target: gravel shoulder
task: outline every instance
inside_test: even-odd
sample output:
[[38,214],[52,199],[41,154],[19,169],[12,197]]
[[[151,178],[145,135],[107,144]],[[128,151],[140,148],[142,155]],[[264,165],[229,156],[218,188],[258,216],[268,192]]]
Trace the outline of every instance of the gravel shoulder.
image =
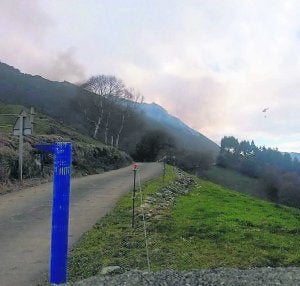
[[65,285],[82,286],[114,286],[129,285],[136,286],[140,285],[171,286],[194,286],[192,285],[211,286],[223,285],[230,286],[273,286],[278,285],[291,286],[300,285],[300,268],[295,267],[279,268],[273,268],[267,267],[265,268],[255,268],[243,270],[241,269],[227,268],[186,271],[174,271],[170,270],[158,272],[150,272],[134,271],[114,276],[98,277],[92,277],[88,279],[71,284],[67,284]]
[[[0,273],[1,285],[35,285],[43,273],[48,271],[49,259],[52,192],[52,183],[47,183],[42,185],[3,195],[0,198],[0,262],[1,260]],[[121,196],[132,189],[132,167],[128,167],[101,174],[84,177],[72,180],[71,189],[69,244],[70,247],[80,238],[82,234],[92,227],[96,222],[100,218],[110,211]],[[140,168],[141,180],[145,181],[155,177],[161,174],[162,168],[161,164],[153,163],[141,164]]]

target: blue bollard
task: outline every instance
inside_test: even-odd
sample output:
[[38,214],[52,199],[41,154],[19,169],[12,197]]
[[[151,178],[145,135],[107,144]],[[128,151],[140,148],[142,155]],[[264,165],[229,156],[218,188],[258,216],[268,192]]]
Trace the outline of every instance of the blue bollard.
[[67,279],[67,265],[68,243],[69,208],[70,187],[71,165],[72,146],[71,143],[60,142],[51,145],[47,144],[42,144],[36,145],[36,148],[42,151],[54,153],[54,176],[53,195],[52,218],[51,254],[50,279],[50,284],[57,284],[66,283]]

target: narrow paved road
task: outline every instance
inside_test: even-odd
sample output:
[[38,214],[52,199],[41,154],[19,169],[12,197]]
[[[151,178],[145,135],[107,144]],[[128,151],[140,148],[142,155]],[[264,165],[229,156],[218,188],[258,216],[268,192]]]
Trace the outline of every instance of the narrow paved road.
[[[36,285],[42,274],[48,271],[49,266],[50,244],[51,207],[52,203],[52,183],[48,183],[36,187],[30,188],[17,192],[0,196],[0,285],[7,286]],[[79,239],[81,235],[93,226],[98,219],[108,213],[115,204],[120,196],[132,189],[132,167],[128,167],[101,174],[76,179],[72,180],[71,189],[69,242],[70,247]],[[140,164],[140,175],[142,183],[163,173],[161,164],[154,163]]]

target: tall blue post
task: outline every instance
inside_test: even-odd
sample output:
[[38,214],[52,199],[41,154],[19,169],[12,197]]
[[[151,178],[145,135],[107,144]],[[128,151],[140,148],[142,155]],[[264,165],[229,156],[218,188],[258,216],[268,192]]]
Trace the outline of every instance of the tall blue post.
[[71,167],[71,158],[72,148],[71,143],[63,143],[55,143],[53,147],[54,155],[54,177],[53,196],[52,219],[52,228],[51,251],[51,259],[50,282],[54,284],[66,283],[67,277],[67,263],[68,241],[69,210],[70,185]]
[[52,217],[52,226],[51,249],[50,284],[57,284],[66,283],[67,277],[67,263],[68,241],[69,210],[70,185],[71,169],[71,163],[72,147],[71,143],[65,142],[60,142],[53,144],[39,144],[34,147],[43,152],[54,153],[54,177],[53,194]]

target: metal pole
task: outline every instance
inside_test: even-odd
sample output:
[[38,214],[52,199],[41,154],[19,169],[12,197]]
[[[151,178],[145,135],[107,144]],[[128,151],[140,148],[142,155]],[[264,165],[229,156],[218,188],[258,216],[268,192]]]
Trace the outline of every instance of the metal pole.
[[132,205],[132,227],[134,227],[135,217],[135,204],[136,188],[136,174],[137,170],[136,169],[132,170],[134,171],[134,176],[133,187],[134,185],[133,190]]
[[70,179],[71,173],[71,159],[72,147],[71,143],[66,143],[63,142],[54,144],[54,185],[53,198],[52,221],[51,257],[50,282],[52,284],[66,283],[67,277],[67,266],[68,236],[69,214]]
[[31,129],[32,135],[33,133],[33,129],[34,115],[35,115],[34,111],[34,107],[31,107],[30,112],[30,117]]
[[20,121],[19,130],[19,163],[19,178],[22,183],[23,177],[23,129],[24,121],[23,123],[24,118],[23,115],[19,115],[19,123]]

